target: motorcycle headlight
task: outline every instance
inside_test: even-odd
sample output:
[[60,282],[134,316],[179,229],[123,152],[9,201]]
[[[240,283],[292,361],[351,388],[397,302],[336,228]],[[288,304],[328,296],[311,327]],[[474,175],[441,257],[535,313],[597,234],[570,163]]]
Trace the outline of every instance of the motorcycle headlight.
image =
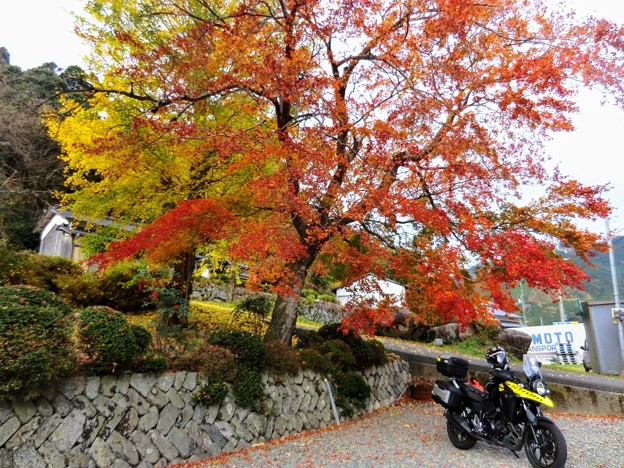
[[533,391],[541,396],[546,396],[549,392],[549,391],[546,384],[543,380],[539,379],[536,380],[531,383],[531,388]]

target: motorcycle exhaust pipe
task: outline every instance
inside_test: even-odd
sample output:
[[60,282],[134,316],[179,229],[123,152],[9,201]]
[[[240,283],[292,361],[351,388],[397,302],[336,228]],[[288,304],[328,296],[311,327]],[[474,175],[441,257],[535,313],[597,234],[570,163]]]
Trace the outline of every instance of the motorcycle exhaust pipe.
[[447,412],[446,416],[448,420],[460,429],[469,434],[473,435],[473,431],[469,424],[467,420],[458,414],[450,412]]

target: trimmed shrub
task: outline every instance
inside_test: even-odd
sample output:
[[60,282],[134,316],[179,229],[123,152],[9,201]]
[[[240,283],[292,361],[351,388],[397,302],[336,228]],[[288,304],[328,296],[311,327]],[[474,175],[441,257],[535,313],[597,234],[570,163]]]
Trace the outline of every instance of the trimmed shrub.
[[245,368],[240,368],[237,376],[232,385],[234,395],[237,402],[246,408],[258,408],[259,403],[264,396],[264,392],[261,381],[261,376],[258,371]]
[[299,360],[304,368],[308,368],[323,375],[334,375],[336,372],[336,368],[328,355],[321,354],[317,349],[305,348],[298,351]]
[[335,295],[331,294],[320,294],[317,299],[321,301],[337,304],[339,303]]
[[90,358],[96,371],[105,372],[115,372],[125,369],[139,355],[140,351],[132,328],[124,315],[120,312],[105,306],[95,306],[84,309],[81,313],[79,319],[79,332],[81,348]]
[[101,290],[99,281],[94,274],[86,273],[78,276],[66,275],[59,275],[55,280],[58,291],[58,295],[62,297],[77,307],[85,307],[102,304],[105,299],[104,295]]
[[220,328],[208,334],[207,343],[224,347],[230,349],[236,357],[237,366],[260,371],[264,368],[266,360],[266,345],[261,338],[249,332],[232,329]]
[[134,336],[139,352],[145,351],[151,346],[153,338],[149,330],[144,327],[140,325],[130,325],[131,330]]
[[335,383],[337,389],[337,394],[348,401],[348,403],[359,409],[365,408],[367,400],[368,400],[371,394],[371,387],[358,372],[349,372],[336,376]]
[[68,276],[75,277],[80,276],[83,272],[79,265],[68,259],[51,256],[46,256],[30,252],[20,252],[15,255],[14,260],[13,267],[8,275],[8,281],[12,284],[21,284],[30,285],[56,293],[59,289],[57,285],[57,279],[62,276]]
[[220,404],[225,398],[228,392],[228,387],[224,382],[216,381],[218,382],[213,382],[203,385],[201,389],[197,393],[192,396],[192,400],[196,403],[202,404],[206,406],[210,406],[216,404]]
[[284,374],[295,375],[300,371],[301,365],[299,358],[295,350],[291,347],[284,343],[276,341],[267,343],[266,347],[267,351],[266,368],[277,374]]
[[123,312],[136,312],[146,307],[146,305],[152,305],[151,292],[146,288],[141,287],[142,282],[144,275],[144,268],[142,265],[133,263],[120,263],[105,271],[104,276],[99,279],[99,287],[104,297],[102,304]]
[[159,351],[147,351],[134,360],[131,366],[135,372],[146,373],[163,373],[167,368],[168,363],[165,355]]
[[296,339],[296,343],[295,348],[298,349],[311,348],[315,348],[321,345],[325,340],[319,335],[317,331],[313,330],[305,330],[297,332]]
[[209,380],[213,380],[231,382],[235,379],[237,374],[236,359],[232,351],[224,347],[220,346],[204,343],[199,346],[190,349],[181,356],[176,357],[173,365],[176,370],[196,371],[204,374]]
[[32,399],[38,397],[42,391],[66,375],[74,363],[74,350],[71,338],[73,319],[71,308],[51,293],[41,289],[23,286],[0,287],[0,398],[19,399]]
[[327,356],[332,363],[335,369],[339,372],[346,372],[354,369],[356,365],[356,360],[348,344],[341,340],[337,339],[333,339],[327,341],[321,345],[319,349],[321,353]]
[[250,329],[254,334],[261,335],[266,329],[268,323],[267,319],[274,305],[274,299],[271,295],[261,293],[243,298],[236,306],[232,312],[232,322],[238,328],[243,328]]
[[388,361],[388,356],[384,344],[380,340],[372,339],[367,341],[372,350],[373,354],[373,364],[376,366],[385,365]]

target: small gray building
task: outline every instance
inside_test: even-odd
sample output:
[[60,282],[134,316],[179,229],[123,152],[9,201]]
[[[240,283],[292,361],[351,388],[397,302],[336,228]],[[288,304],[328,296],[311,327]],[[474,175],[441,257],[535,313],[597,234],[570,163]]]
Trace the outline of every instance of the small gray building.
[[67,210],[61,210],[53,206],[47,210],[39,221],[34,231],[40,234],[40,244],[39,253],[43,255],[52,256],[57,256],[70,259],[77,262],[83,261],[84,257],[80,247],[80,239],[86,233],[72,226],[75,222],[71,211]]

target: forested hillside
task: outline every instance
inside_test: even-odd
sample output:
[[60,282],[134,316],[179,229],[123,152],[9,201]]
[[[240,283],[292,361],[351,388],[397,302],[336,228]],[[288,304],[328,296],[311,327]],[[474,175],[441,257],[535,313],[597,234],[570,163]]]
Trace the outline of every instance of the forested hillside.
[[[587,283],[584,291],[568,291],[569,295],[563,298],[564,312],[568,320],[579,320],[578,311],[578,301],[614,301],[614,295],[610,263],[608,253],[602,253],[593,258],[594,268],[586,268],[587,273],[591,278]],[[551,298],[537,290],[525,290],[525,296],[527,321],[529,325],[549,324],[560,319],[560,308],[557,298]],[[624,235],[613,239],[615,267],[617,274],[618,289],[622,300],[624,300],[623,290],[624,284]],[[514,290],[514,297],[520,298],[520,287]]]

